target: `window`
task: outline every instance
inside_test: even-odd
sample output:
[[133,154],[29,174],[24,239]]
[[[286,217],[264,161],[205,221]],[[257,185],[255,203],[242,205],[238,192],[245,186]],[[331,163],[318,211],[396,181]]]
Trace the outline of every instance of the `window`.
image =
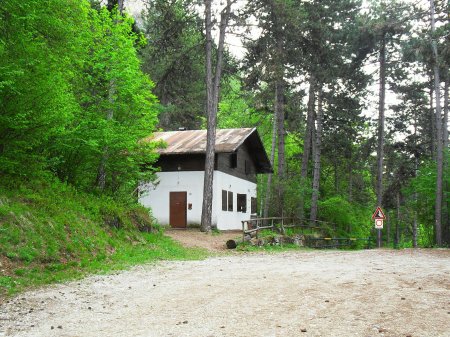
[[227,211],[227,191],[223,190],[222,191],[222,211]]
[[228,211],[233,211],[233,192],[229,191],[228,192]]
[[240,212],[246,213],[247,211],[247,201],[246,194],[237,194],[237,211]]
[[233,192],[224,190],[222,190],[222,211],[233,211]]
[[257,212],[257,199],[253,197],[251,199],[251,212],[252,214],[256,214]]
[[235,153],[231,153],[230,158],[230,168],[237,168],[237,152],[233,152]]

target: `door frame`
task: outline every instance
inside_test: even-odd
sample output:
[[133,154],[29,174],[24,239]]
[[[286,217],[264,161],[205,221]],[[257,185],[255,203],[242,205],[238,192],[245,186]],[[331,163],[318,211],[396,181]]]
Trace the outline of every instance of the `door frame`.
[[[169,223],[171,228],[187,228],[187,191],[169,191]],[[183,205],[177,207],[176,203],[179,201],[172,199],[177,197],[176,196],[182,197],[180,201]],[[175,216],[179,219],[175,219],[174,213],[180,211],[181,209],[183,213],[181,216],[181,222],[176,221],[180,219],[180,215],[178,214]]]

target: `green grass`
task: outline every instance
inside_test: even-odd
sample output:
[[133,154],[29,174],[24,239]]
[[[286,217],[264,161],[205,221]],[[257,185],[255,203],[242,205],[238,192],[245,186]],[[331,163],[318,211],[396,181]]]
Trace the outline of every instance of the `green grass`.
[[119,203],[107,197],[101,197],[77,191],[73,187],[54,181],[50,183],[41,181],[24,183],[16,182],[0,186],[0,297],[11,295],[32,287],[75,279],[94,273],[104,273],[127,268],[134,265],[162,260],[182,259],[187,260],[206,258],[207,254],[206,250],[185,248],[164,235],[161,229],[154,224],[146,209],[132,202]]

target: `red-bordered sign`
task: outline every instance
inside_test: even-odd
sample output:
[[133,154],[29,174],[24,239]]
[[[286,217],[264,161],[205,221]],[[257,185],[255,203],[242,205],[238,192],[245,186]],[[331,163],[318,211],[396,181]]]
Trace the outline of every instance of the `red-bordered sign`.
[[376,211],[373,213],[372,218],[373,219],[384,219],[386,218],[381,208],[382,207],[377,207]]
[[383,229],[383,222],[384,220],[380,218],[375,218],[375,228],[378,229]]

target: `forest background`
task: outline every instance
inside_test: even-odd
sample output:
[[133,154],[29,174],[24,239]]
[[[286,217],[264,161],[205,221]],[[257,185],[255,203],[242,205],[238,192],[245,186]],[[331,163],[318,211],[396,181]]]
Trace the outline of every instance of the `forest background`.
[[[333,223],[334,236],[365,237],[374,233],[371,215],[377,206],[382,206],[388,216],[382,240],[386,245],[430,247],[448,245],[450,241],[448,137],[449,29],[449,4],[445,1],[428,2],[374,1],[344,0],[340,1],[260,0],[237,2],[228,0],[226,5],[216,4],[212,22],[217,28],[226,7],[230,10],[225,34],[240,37],[246,51],[240,60],[229,51],[234,47],[225,43],[218,109],[218,128],[257,127],[275,168],[274,175],[258,177],[259,213],[265,216],[291,216]],[[26,190],[34,196],[23,202],[41,204],[38,189],[44,185],[57,190],[103,200],[101,209],[108,223],[120,228],[114,205],[128,205],[143,217],[136,203],[138,182],[153,179],[156,157],[153,146],[138,141],[158,129],[166,130],[206,128],[208,117],[206,105],[205,24],[202,2],[191,0],[147,0],[139,26],[127,12],[127,1],[7,0],[0,3],[0,172],[3,206]],[[2,244],[2,254],[21,259],[34,259],[39,249],[46,245],[46,257],[50,256],[46,242],[29,249],[13,250],[14,243],[27,246],[20,238],[27,230],[11,219],[11,206],[0,213]],[[375,105],[368,98],[375,87],[379,93]],[[213,43],[213,62],[220,53],[217,43]],[[386,97],[396,97],[394,102],[384,101]]]

